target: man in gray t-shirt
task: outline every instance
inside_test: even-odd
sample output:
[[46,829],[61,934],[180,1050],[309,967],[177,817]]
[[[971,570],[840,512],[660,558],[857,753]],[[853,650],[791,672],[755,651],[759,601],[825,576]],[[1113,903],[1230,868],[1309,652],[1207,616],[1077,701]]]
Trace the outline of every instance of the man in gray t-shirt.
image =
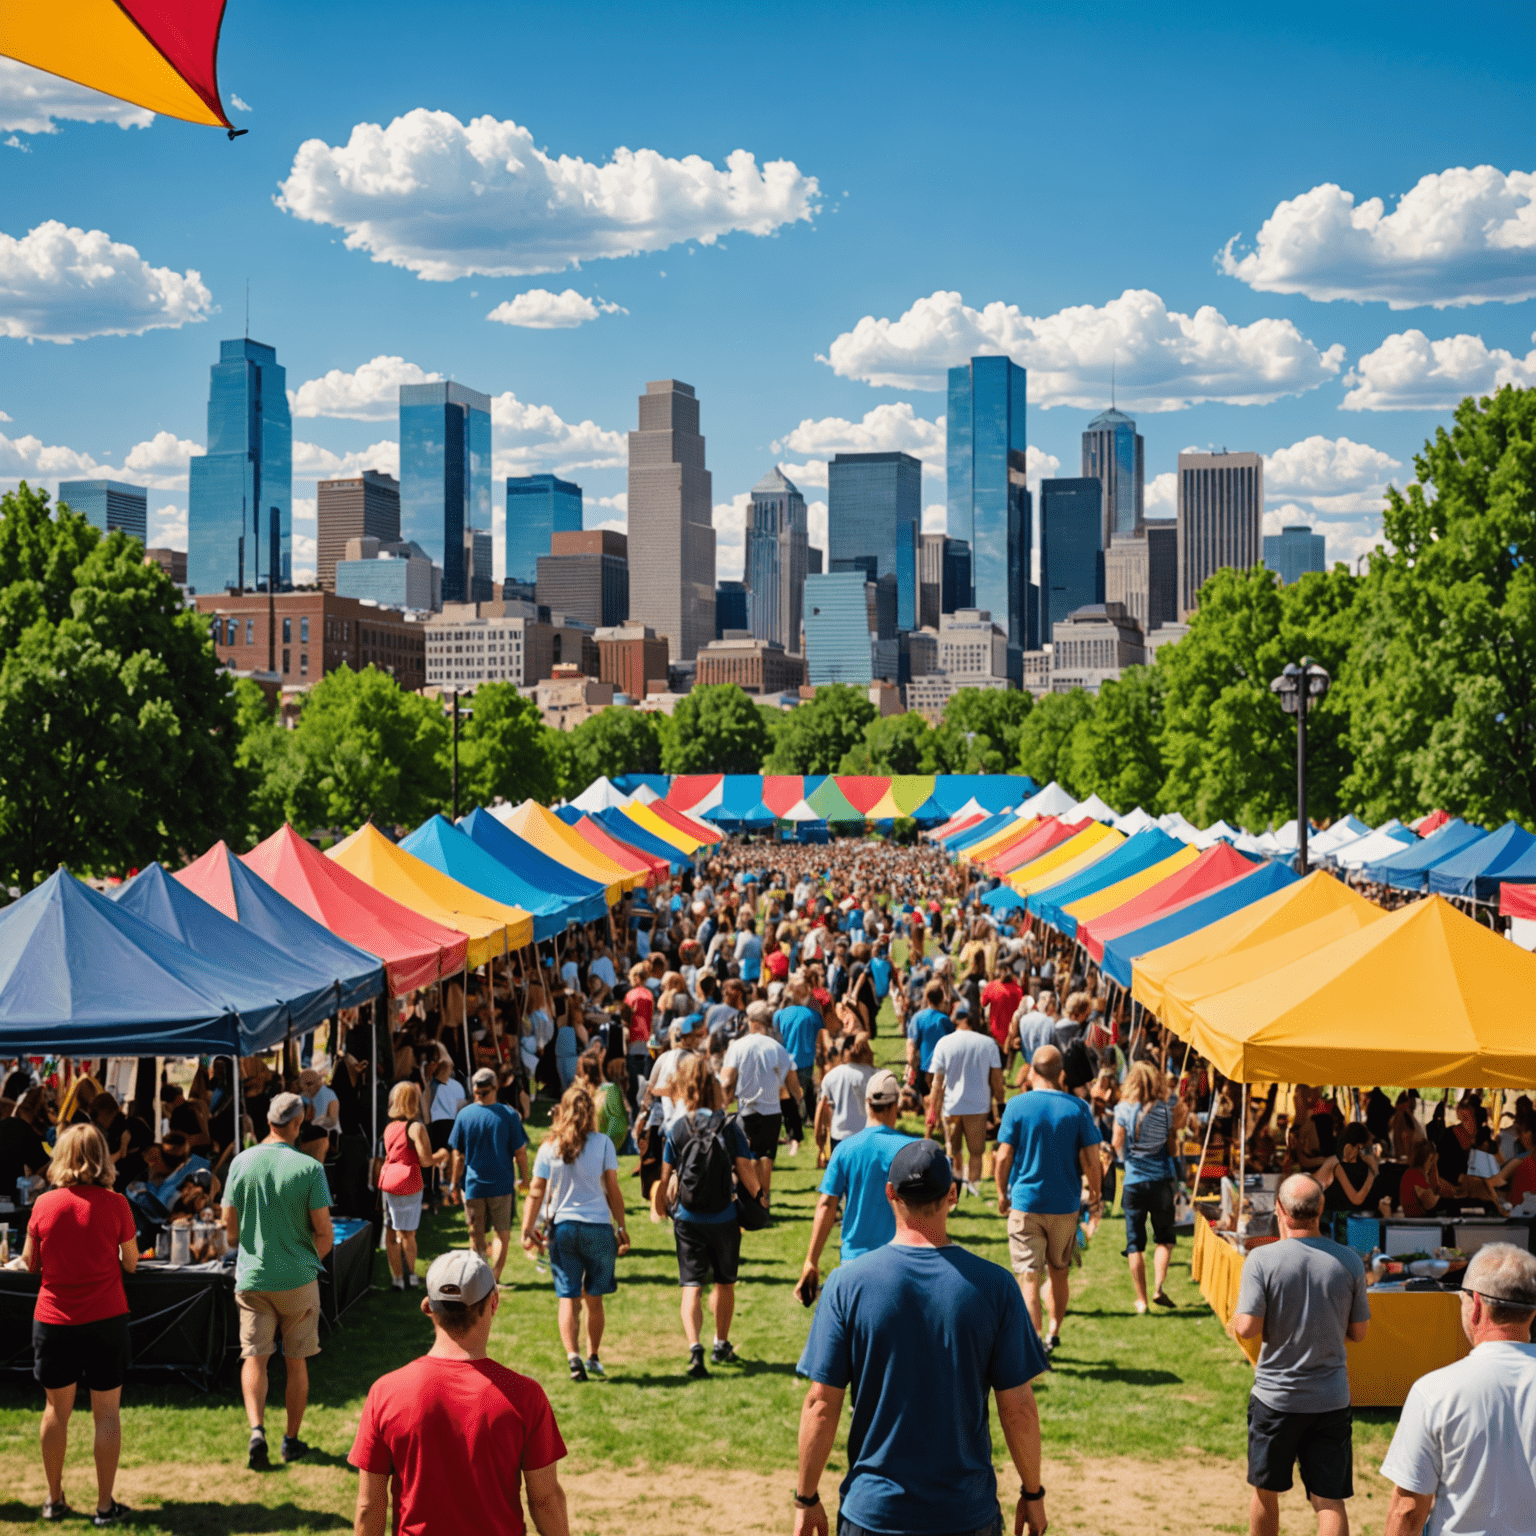
[[1350,1395],[1345,1344],[1363,1339],[1370,1318],[1364,1264],[1352,1250],[1319,1235],[1324,1190],[1310,1175],[1296,1174],[1281,1183],[1277,1201],[1281,1241],[1255,1250],[1245,1259],[1232,1328],[1238,1339],[1263,1339],[1249,1405],[1249,1481],[1254,1489],[1249,1521],[1254,1536],[1271,1536],[1279,1530],[1278,1494],[1292,1488],[1293,1468],[1298,1465],[1321,1528],[1348,1529],[1344,1501],[1353,1496]]

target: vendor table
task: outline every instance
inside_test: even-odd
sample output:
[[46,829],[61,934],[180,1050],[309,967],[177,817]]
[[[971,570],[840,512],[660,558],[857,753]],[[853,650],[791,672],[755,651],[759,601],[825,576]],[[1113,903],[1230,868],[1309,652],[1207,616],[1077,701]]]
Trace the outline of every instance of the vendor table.
[[[1410,1387],[1421,1376],[1466,1356],[1471,1348],[1460,1327],[1460,1302],[1455,1293],[1427,1291],[1370,1291],[1371,1322],[1363,1341],[1346,1345],[1353,1407],[1401,1407]],[[1202,1214],[1196,1213],[1191,1272],[1204,1297],[1225,1327],[1236,1311],[1244,1254],[1216,1233]],[[1257,1362],[1260,1340],[1236,1340],[1251,1362]]]

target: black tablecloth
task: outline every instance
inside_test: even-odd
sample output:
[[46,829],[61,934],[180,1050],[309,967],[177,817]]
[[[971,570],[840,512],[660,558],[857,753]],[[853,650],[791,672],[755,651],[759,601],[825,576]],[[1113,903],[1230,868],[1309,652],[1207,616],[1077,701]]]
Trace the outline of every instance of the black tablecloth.
[[335,1224],[337,1242],[326,1260],[319,1280],[322,1323],[335,1327],[348,1308],[363,1297],[370,1289],[377,1239],[372,1223],[337,1218]]

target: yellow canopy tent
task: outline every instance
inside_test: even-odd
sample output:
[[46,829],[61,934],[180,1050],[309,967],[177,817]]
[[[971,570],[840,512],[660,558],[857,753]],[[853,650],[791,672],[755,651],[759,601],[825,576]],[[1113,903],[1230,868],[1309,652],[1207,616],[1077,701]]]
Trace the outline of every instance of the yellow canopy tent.
[[694,838],[678,829],[650,810],[649,806],[634,801],[619,807],[620,811],[642,828],[672,845],[688,856],[693,856],[704,843],[704,838]]
[[622,895],[644,881],[644,872],[623,868],[586,841],[571,827],[545,808],[530,799],[509,810],[498,808],[498,818],[515,833],[564,866],[605,886],[610,906],[616,904]]
[[1115,909],[1150,887],[1178,871],[1199,857],[1200,851],[1189,845],[1182,845],[1177,851],[1156,864],[1066,906],[1063,911],[1081,924]]
[[533,920],[526,911],[485,897],[393,844],[370,822],[327,852],[332,859],[371,886],[418,914],[468,935],[467,967],[475,970],[489,960],[533,942]]
[[1244,1083],[1263,1080],[1366,1086],[1525,1088],[1536,1082],[1536,958],[1459,911],[1443,898],[1431,895],[1227,991],[1195,1001],[1187,1038],[1222,1074]]
[[1008,884],[1019,893],[1027,896],[1071,877],[1106,855],[1125,840],[1123,835],[1103,824],[1095,822],[1064,842],[1006,876]]
[[991,834],[986,838],[959,851],[957,856],[960,862],[978,863],[1004,852],[1037,829],[1040,823],[1040,818],[1032,817],[1020,820]]
[[1137,957],[1133,964],[1132,996],[1161,1019],[1165,1005],[1164,992],[1169,979],[1190,968],[1265,942],[1345,907],[1366,913],[1379,911],[1373,904],[1328,874],[1316,872],[1170,944]]

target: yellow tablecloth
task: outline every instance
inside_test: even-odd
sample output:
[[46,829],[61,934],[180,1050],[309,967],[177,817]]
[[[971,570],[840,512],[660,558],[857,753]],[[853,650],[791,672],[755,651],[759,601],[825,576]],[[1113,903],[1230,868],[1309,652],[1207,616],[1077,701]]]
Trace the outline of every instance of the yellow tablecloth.
[[[1371,1320],[1365,1340],[1347,1346],[1352,1405],[1359,1407],[1402,1406],[1413,1382],[1426,1373],[1452,1363],[1470,1353],[1470,1346],[1461,1330],[1458,1297],[1448,1292],[1388,1292],[1371,1292]],[[1235,1313],[1244,1254],[1223,1240],[1197,1212],[1190,1275],[1225,1327]],[[1236,1340],[1252,1363],[1258,1359],[1259,1340]]]

